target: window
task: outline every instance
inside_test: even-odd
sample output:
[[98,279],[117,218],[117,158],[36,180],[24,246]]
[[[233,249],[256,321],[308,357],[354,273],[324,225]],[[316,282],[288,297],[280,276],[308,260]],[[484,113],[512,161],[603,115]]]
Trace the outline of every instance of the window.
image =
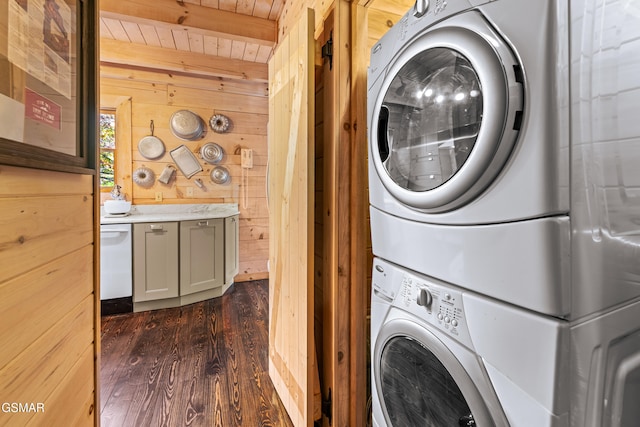
[[115,183],[115,155],[116,143],[115,120],[115,111],[101,111],[100,116],[100,187],[106,189],[111,189]]

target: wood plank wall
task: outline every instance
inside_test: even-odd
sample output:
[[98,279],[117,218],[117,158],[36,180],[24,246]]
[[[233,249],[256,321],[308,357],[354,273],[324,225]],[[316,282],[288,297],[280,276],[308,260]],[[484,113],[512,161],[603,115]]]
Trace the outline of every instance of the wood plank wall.
[[[323,322],[324,292],[324,253],[325,249],[324,238],[324,184],[324,117],[323,110],[324,102],[323,67],[316,64],[315,69],[315,172],[314,184],[315,186],[314,207],[314,323],[315,351],[322,360],[323,350],[323,336],[324,326]],[[324,372],[319,372],[320,379]],[[322,363],[318,368],[322,371]]]
[[95,336],[93,176],[18,168],[0,165],[0,314],[0,403],[44,404],[44,412],[0,412],[0,426],[37,425],[93,426],[95,422]]
[[[130,109],[130,136],[117,140],[118,159],[124,157],[123,164],[117,164],[116,182],[122,185],[128,199],[137,204],[239,203],[240,211],[240,269],[236,281],[262,279],[268,277],[267,264],[269,252],[268,211],[266,195],[268,92],[268,84],[264,82],[211,79],[138,69],[124,68],[102,64],[100,81],[102,107]],[[218,143],[226,152],[221,164],[229,169],[232,183],[225,185],[214,184],[210,178],[212,166],[200,160],[204,170],[188,180],[179,170],[168,186],[156,181],[152,187],[144,188],[132,183],[132,173],[136,168],[144,166],[153,170],[157,178],[168,164],[173,162],[168,152],[184,143],[198,158],[200,147],[208,142]],[[169,127],[170,117],[176,110],[186,109],[196,113],[206,122],[207,132],[199,141],[185,141],[174,136]],[[147,160],[137,150],[138,141],[150,133],[150,120],[154,120],[154,135],[160,138],[166,146],[166,154],[158,160]],[[253,168],[248,170],[248,186],[241,185],[240,151],[243,147],[253,149]],[[228,133],[216,134],[207,125],[212,114],[223,114],[231,118],[232,126]],[[204,182],[205,190],[201,189],[193,183],[198,177]],[[162,192],[162,202],[155,201],[155,194]],[[101,197],[108,198],[108,192]]]

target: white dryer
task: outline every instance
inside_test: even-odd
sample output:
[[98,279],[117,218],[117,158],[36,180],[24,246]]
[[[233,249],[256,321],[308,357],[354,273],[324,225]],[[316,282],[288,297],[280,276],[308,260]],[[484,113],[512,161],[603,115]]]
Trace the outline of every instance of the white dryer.
[[371,314],[373,425],[377,427],[421,426],[542,427],[635,427],[640,416],[637,398],[640,394],[640,301],[598,317],[572,322],[534,313],[450,285],[375,258],[374,263]]
[[544,314],[570,319],[609,309],[640,296],[640,263],[635,255],[640,244],[640,190],[640,140],[640,121],[631,117],[640,107],[640,13],[634,3],[614,1],[498,0],[420,1],[372,49],[368,88],[370,217],[374,255],[467,289]]
[[[373,251],[375,255],[463,287],[547,314],[565,316],[570,312],[569,265],[569,148],[568,84],[568,5],[553,0],[491,1],[451,0],[431,2],[421,1],[372,48],[368,96],[370,201]],[[547,43],[537,42],[544,33]]]

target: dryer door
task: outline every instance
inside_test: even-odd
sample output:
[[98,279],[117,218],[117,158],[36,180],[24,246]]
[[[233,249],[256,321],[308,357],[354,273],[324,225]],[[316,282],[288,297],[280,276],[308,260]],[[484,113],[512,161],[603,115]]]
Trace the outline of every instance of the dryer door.
[[500,171],[513,148],[522,117],[522,72],[510,49],[477,12],[469,12],[447,20],[427,30],[408,44],[393,61],[374,106],[370,138],[372,158],[378,174],[384,185],[398,200],[411,207],[432,212],[442,212],[454,209],[477,197],[491,182]]
[[468,373],[451,351],[436,337],[427,330],[408,320],[395,320],[383,326],[376,342],[374,367],[375,385],[388,426],[493,426],[499,424],[498,420],[491,417],[482,396]]

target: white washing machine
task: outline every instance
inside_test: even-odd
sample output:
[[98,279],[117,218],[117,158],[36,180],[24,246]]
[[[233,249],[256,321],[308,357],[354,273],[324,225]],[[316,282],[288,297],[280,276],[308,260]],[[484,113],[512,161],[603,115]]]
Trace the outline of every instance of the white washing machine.
[[575,323],[538,314],[497,301],[402,268],[382,260],[374,259],[372,302],[372,420],[375,427],[441,426],[584,427],[635,427],[640,416],[637,401],[640,391],[640,301],[603,315]]
[[[640,267],[634,247],[640,247],[640,217],[627,208],[640,198],[640,172],[636,166],[640,160],[640,121],[629,116],[640,107],[640,53],[640,24],[634,2],[615,1],[499,0],[421,1],[373,47],[369,72],[368,100],[370,209],[373,255],[456,285],[537,312],[569,320],[615,307],[640,296]],[[623,198],[627,203],[614,222],[625,226],[625,238],[610,238],[611,206],[617,207]],[[615,31],[615,22],[626,18],[625,31]],[[618,74],[614,84],[605,77],[612,71]],[[600,27],[609,20],[612,28]],[[597,71],[602,80],[592,78]]]

